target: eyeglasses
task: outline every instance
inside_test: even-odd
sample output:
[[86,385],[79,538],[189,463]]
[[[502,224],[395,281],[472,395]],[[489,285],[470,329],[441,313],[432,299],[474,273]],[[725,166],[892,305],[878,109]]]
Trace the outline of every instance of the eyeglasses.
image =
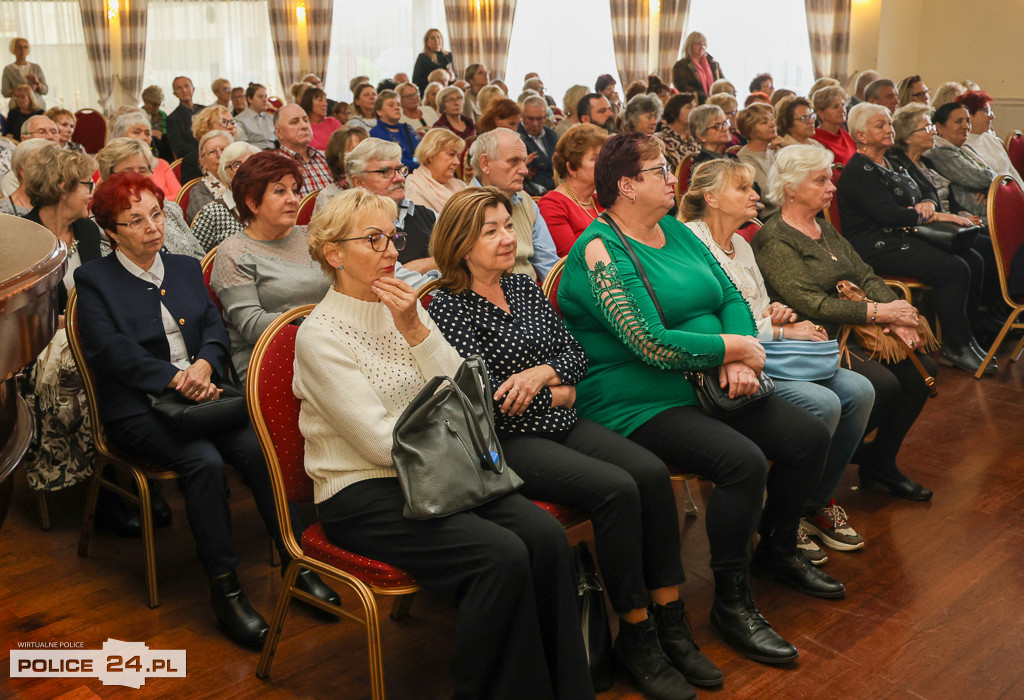
[[153,225],[159,227],[164,221],[166,217],[165,211],[161,210],[148,217],[142,216],[134,216],[126,223],[117,222],[115,225],[125,227],[135,233],[141,233],[145,231],[148,223],[152,222]]
[[141,175],[148,176],[152,175],[152,169],[148,167],[144,166],[139,168],[130,168],[128,167],[115,170],[112,170],[112,173],[130,172]]
[[926,89],[927,90],[911,93],[911,98],[921,98],[930,95],[930,90]]
[[361,174],[368,174],[373,173],[382,175],[386,179],[392,178],[396,172],[403,177],[407,176],[409,172],[409,168],[403,165],[399,167],[386,167],[376,170],[361,171]]
[[53,136],[58,136],[60,131],[56,128],[49,128],[41,127],[28,133],[36,136],[44,137],[48,135]]
[[386,252],[389,242],[393,242],[396,251],[401,251],[406,247],[407,235],[405,232],[397,232],[389,236],[382,233],[376,233],[365,236],[341,239],[336,242],[360,240],[369,240],[372,248],[375,252]]
[[93,192],[95,186],[95,182],[91,180],[85,181],[79,181],[79,184],[86,187],[89,194]]
[[226,166],[226,169],[232,171],[236,171],[242,166],[243,162],[241,161],[233,161]]
[[933,124],[928,124],[927,126],[916,129],[910,133],[916,133],[922,131],[933,134],[937,133],[937,127]]
[[797,117],[796,120],[806,123],[813,123],[816,118],[816,114],[814,112],[810,112],[805,115],[800,117]]
[[204,157],[216,156],[220,156],[227,147],[222,147],[220,148],[215,148],[209,149],[204,152]]
[[725,121],[714,124],[709,125],[706,130],[711,130],[724,131],[728,130],[731,125],[731,121],[727,119]]
[[638,174],[646,172],[660,172],[662,179],[667,181],[667,179],[671,171],[667,163],[662,165],[640,170]]
[[236,123],[236,119],[228,119],[220,118],[220,125],[224,127],[234,126]]

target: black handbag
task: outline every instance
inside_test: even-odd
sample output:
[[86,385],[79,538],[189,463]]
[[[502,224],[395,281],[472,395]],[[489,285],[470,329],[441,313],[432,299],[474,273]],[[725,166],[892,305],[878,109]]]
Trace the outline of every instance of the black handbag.
[[[719,380],[719,366],[703,370],[685,372],[684,375],[693,386],[700,405],[706,414],[719,419],[723,419],[740,416],[756,408],[774,392],[775,386],[771,378],[762,372],[759,378],[760,386],[754,394],[729,398],[728,389],[722,389]],[[611,217],[603,212],[600,217],[610,226],[621,242],[634,265],[651,299],[664,326],[668,328],[664,313],[647,275],[627,238]]]
[[197,403],[188,399],[172,389],[168,389],[161,393],[148,395],[150,406],[159,416],[185,436],[196,438],[200,438],[241,428],[250,421],[245,396],[232,385],[226,383],[218,386],[222,391],[220,398],[202,403]]
[[927,224],[919,224],[907,230],[911,235],[936,247],[948,253],[959,254],[971,248],[974,244],[978,235],[987,232],[984,226],[976,225],[964,227],[951,222],[935,222]]
[[608,613],[605,605],[604,590],[597,576],[595,563],[587,545],[581,542],[572,551],[576,580],[577,602],[581,618],[581,625],[594,691],[600,692],[610,689],[614,682],[614,670],[611,634]]
[[431,519],[470,509],[517,490],[524,482],[505,462],[495,428],[490,392],[490,383],[484,361],[478,356],[471,356],[464,361],[453,377],[435,376],[421,390],[398,419],[393,431],[392,457],[406,502],[402,515],[411,519]]

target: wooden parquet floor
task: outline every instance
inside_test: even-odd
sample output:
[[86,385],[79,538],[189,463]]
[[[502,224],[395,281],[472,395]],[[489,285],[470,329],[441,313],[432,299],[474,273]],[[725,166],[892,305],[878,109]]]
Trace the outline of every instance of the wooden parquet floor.
[[[712,591],[703,518],[683,520],[683,555],[688,577],[683,592],[700,645],[727,675],[722,689],[700,692],[701,698],[968,698],[974,700],[1024,697],[1024,401],[1024,368],[1009,362],[1004,351],[998,376],[978,382],[964,373],[944,369],[939,376],[940,396],[930,402],[903,447],[902,469],[935,491],[931,504],[911,503],[856,489],[856,471],[850,468],[836,498],[868,544],[860,553],[831,552],[826,570],[848,586],[845,601],[811,599],[776,583],[754,580],[755,599],[774,627],[801,650],[801,659],[790,667],[773,668],[744,659],[714,637],[706,626]],[[52,529],[39,529],[35,503],[19,473],[13,505],[0,535],[0,639],[6,651],[0,665],[0,698],[263,698],[335,698],[357,700],[369,697],[364,629],[349,621],[324,622],[293,604],[268,682],[255,678],[257,654],[237,648],[218,633],[208,603],[208,590],[195,558],[179,493],[164,487],[176,515],[173,527],[156,535],[161,607],[151,610],[145,604],[141,542],[97,534],[89,558],[79,558],[75,552],[84,492],[80,488],[51,498]],[[87,649],[99,649],[107,638],[146,642],[151,649],[187,649],[187,678],[151,678],[140,690],[104,685],[97,679],[11,679],[8,650],[28,641],[82,642]],[[447,679],[455,612],[421,593],[403,622],[383,618],[384,664],[389,698],[430,700],[451,695]],[[243,563],[238,572],[251,602],[269,619],[279,587],[279,572],[269,566],[266,537],[246,490],[237,479],[232,482],[235,541]],[[642,697],[629,682],[622,679],[601,700]],[[575,538],[591,536],[586,525],[570,534]]]

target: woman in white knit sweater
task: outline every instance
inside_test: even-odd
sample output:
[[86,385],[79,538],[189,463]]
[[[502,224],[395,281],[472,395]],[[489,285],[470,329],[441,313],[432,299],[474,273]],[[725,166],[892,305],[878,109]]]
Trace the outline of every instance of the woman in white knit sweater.
[[453,697],[536,698],[593,698],[593,693],[576,607],[568,542],[558,521],[517,493],[506,496],[465,512],[429,521],[408,520],[401,514],[405,503],[392,461],[392,432],[398,417],[431,377],[454,374],[462,360],[417,301],[415,289],[393,277],[398,248],[404,247],[404,234],[395,232],[396,208],[393,200],[357,188],[337,195],[310,223],[309,253],[336,282],[298,330],[293,391],[301,401],[300,428],[305,438],[305,467],[314,482],[319,517],[329,540],[346,549],[408,570],[425,589],[457,606],[459,614],[452,671]]

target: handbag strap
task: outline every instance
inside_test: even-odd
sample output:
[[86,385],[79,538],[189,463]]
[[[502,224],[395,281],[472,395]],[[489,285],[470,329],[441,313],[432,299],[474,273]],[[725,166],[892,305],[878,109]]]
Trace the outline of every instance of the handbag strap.
[[623,233],[618,225],[608,212],[603,212],[600,216],[605,223],[609,225],[612,230],[616,235],[625,249],[652,301],[663,324],[668,327],[661,305],[655,293],[644,268],[640,262],[628,238]]

